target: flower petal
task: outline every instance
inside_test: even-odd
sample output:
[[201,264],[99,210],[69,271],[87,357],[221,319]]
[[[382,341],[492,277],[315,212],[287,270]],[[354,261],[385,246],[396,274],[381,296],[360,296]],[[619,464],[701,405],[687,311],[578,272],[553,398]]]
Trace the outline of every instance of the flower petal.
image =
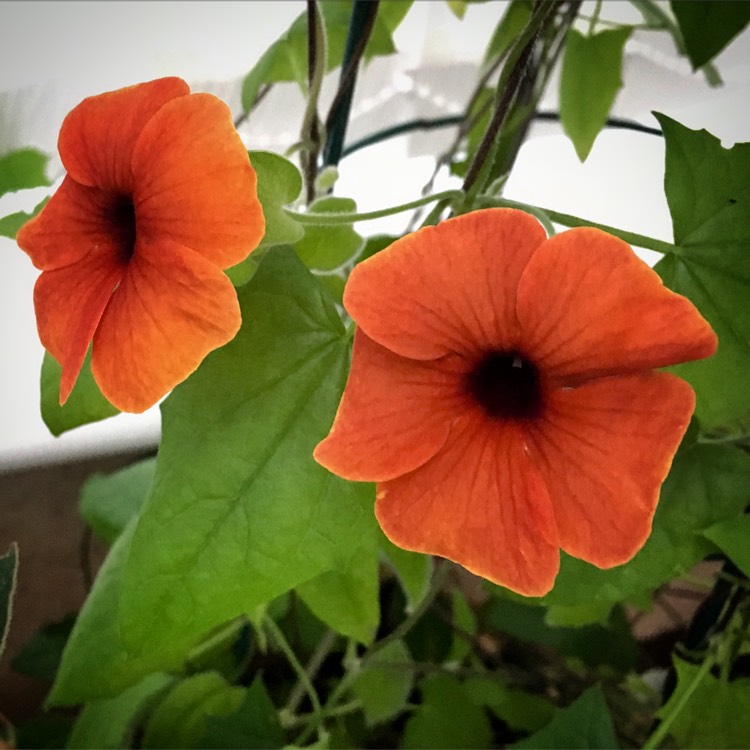
[[30,257],[36,267],[43,270],[52,270],[76,263],[90,253],[109,256],[113,262],[122,253],[112,221],[108,217],[111,210],[112,198],[99,190],[80,185],[69,177],[65,177],[60,187],[38,215],[22,226],[17,235],[17,243]]
[[613,374],[640,371],[710,356],[716,351],[717,339],[710,327],[688,300],[666,288],[657,274],[638,258],[624,241],[593,228],[579,228],[564,232],[550,239],[539,248],[522,275],[518,290],[518,318],[528,339],[535,364],[553,377],[570,378],[574,382]]
[[389,247],[355,267],[345,289],[344,306],[368,336],[392,351],[414,359],[433,359],[451,352],[467,352],[476,354],[489,348],[512,349],[518,345],[518,329],[515,310],[516,288],[524,268],[546,236],[540,224],[530,215],[514,209],[487,209],[469,213],[417,231],[398,240]]
[[167,101],[190,94],[188,85],[180,78],[170,77],[131,86],[85,99],[68,114],[62,125],[58,141],[58,148],[63,163],[69,175],[79,183],[127,194],[132,190],[131,160],[134,146],[145,125]]
[[687,383],[668,373],[646,373],[595,380],[573,389],[560,389],[549,393],[545,417],[528,428],[532,456],[549,490],[562,548],[570,554],[603,568],[620,564],[630,559],[642,546],[649,535],[661,485],[669,470],[673,456],[688,425],[694,406],[694,393]]
[[394,478],[417,468],[433,457],[444,444],[452,422],[460,412],[461,398],[459,392],[461,363],[448,358],[428,363],[406,359],[392,353],[367,337],[360,329],[355,334],[352,365],[345,391],[330,433],[315,449],[314,456],[317,461],[333,472],[348,479],[362,481],[380,481]]
[[520,427],[471,417],[452,433],[444,449],[426,464],[409,474],[378,485],[376,515],[383,530],[393,543],[406,549],[445,557],[494,582],[525,595],[540,596],[551,589],[559,566],[559,553],[553,515],[546,487],[530,459]]
[[43,345],[61,365],[60,404],[65,403],[75,383],[98,324],[113,291],[123,275],[123,267],[108,253],[89,253],[86,257],[71,265],[54,270],[43,272],[37,280],[34,291],[34,300],[39,336]]
[[262,209],[257,197],[255,173],[250,164],[247,152],[233,124],[230,111],[222,101],[210,94],[195,94],[173,100],[160,109],[145,126],[132,156],[135,185],[134,201],[138,222],[138,232],[150,242],[168,239],[190,248],[223,268],[227,268],[241,261],[258,245],[265,231]]
[[126,274],[112,297],[94,337],[92,356],[92,372],[105,397],[122,411],[141,412],[154,404],[172,388],[191,374],[210,351],[226,343],[234,337],[241,323],[239,305],[233,285],[216,266],[188,248],[166,242],[151,245],[139,242]]

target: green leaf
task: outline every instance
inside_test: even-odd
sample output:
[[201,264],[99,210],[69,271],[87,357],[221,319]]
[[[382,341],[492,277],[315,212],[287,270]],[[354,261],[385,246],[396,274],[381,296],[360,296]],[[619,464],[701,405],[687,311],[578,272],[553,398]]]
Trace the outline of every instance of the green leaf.
[[0,218],[0,236],[6,237],[14,240],[18,231],[36,212],[32,214],[21,212],[16,212],[7,216]]
[[205,732],[198,746],[204,748],[247,750],[262,750],[266,748],[281,748],[285,743],[284,733],[279,723],[277,712],[260,677],[256,677],[245,693],[244,699],[235,712],[221,717],[207,716],[205,722]]
[[65,648],[55,682],[48,698],[48,705],[71,705],[117,694],[125,687],[133,684],[153,671],[142,657],[129,654],[122,641],[118,620],[122,572],[128,553],[136,521],[135,517],[113,545],[84,604]]
[[[351,541],[374,533],[373,509],[364,510],[356,486],[331,475],[312,459],[312,450],[328,431],[339,402],[347,372],[350,346],[332,302],[290,249],[277,248],[267,254],[254,278],[238,291],[245,325],[231,343],[210,355],[192,377],[179,386],[163,405],[163,434],[152,492],[141,512],[127,560],[116,624],[117,642],[108,646],[112,666],[101,656],[95,670],[88,670],[86,689],[124,687],[149,672],[175,668],[208,631],[337,566],[351,548]],[[87,662],[91,654],[78,653],[76,658]]]
[[259,266],[258,258],[262,251],[257,249],[243,260],[224,271],[234,286],[237,287],[244,285],[251,279]]
[[714,542],[744,574],[750,577],[750,515],[745,514],[738,518],[720,522],[706,529],[702,534]]
[[[289,28],[263,55],[243,80],[242,91],[242,105],[244,113],[250,110],[262,85],[283,82],[297,82],[304,92],[307,86],[307,18],[304,12],[292,24]],[[328,54],[326,67],[328,72],[341,65],[347,36],[352,5],[351,1],[327,0],[319,4],[326,29]],[[365,61],[377,56],[389,55],[396,51],[392,38],[393,33],[410,8],[412,2],[381,3],[364,54]]]
[[[418,620],[403,638],[416,662],[430,662],[441,664],[448,660],[453,642],[453,631],[445,617],[438,614],[435,607],[430,607]],[[450,601],[445,597],[438,597],[438,603],[447,609]]]
[[252,109],[262,84],[272,81],[273,70],[277,60],[283,53],[282,47],[283,43],[281,39],[273,43],[263,54],[258,61],[248,73],[243,80],[241,92],[241,101],[243,112],[245,115]]
[[446,0],[446,3],[454,15],[461,21],[465,15],[466,11],[471,4],[478,4],[486,2],[488,0]]
[[395,640],[385,646],[370,659],[357,677],[352,686],[353,693],[361,701],[366,723],[370,726],[390,720],[403,711],[414,686],[414,670],[411,666],[413,662],[410,652],[402,640]]
[[102,420],[118,414],[119,410],[106,400],[95,381],[91,370],[89,350],[75,385],[65,405],[61,406],[59,402],[60,384],[62,369],[58,362],[47,352],[45,352],[41,370],[40,392],[42,417],[50,432],[56,436],[82,425]]
[[71,632],[75,619],[75,615],[69,615],[59,621],[47,624],[34,633],[18,654],[14,658],[12,662],[13,669],[17,672],[36,679],[52,682],[57,672],[63,650]]
[[468,0],[446,0],[446,3],[454,16],[460,20],[462,20],[466,12],[468,5]]
[[736,518],[742,514],[747,503],[747,487],[750,482],[750,455],[728,445],[693,444],[680,449],[662,489],[650,536],[644,546],[629,563],[607,570],[603,570],[563,554],[560,572],[553,590],[542,601],[548,604],[577,607],[599,603],[613,605],[618,602],[639,600],[665,582],[683,574],[716,548],[701,535],[703,531],[720,521]]
[[342,304],[343,297],[346,281],[343,276],[336,272],[332,273],[316,273],[316,277],[321,284],[326,288],[334,301],[338,304]]
[[504,722],[514,731],[534,732],[549,724],[555,713],[555,705],[538,696],[506,686],[495,676],[489,677],[479,676],[466,680],[463,684],[463,688],[472,701],[477,705],[486,707],[498,718]]
[[452,622],[454,629],[453,640],[448,658],[449,662],[461,663],[471,652],[471,645],[466,636],[475,636],[477,631],[476,617],[462,591],[452,591]]
[[21,723],[15,727],[16,742],[13,746],[19,750],[39,750],[45,748],[62,748],[66,747],[67,738],[72,728],[72,719],[67,716],[37,713],[34,717]]
[[618,747],[610,714],[603,694],[599,685],[594,685],[586,691],[566,709],[559,710],[548,725],[533,735],[512,745],[513,748],[527,748],[537,750],[578,750],[589,749],[593,750],[614,748]]
[[675,656],[673,660],[677,675],[677,687],[666,704],[656,714],[663,719],[677,712],[670,726],[670,732],[679,747],[686,748],[747,748],[750,732],[750,679],[739,679],[729,682],[715,678],[709,673],[702,673],[700,666],[690,664]]
[[670,6],[679,26],[687,53],[694,70],[699,69],[719,54],[750,22],[750,3],[746,0],[693,0],[689,2],[671,0]]
[[[326,225],[307,224],[304,238],[295,243],[294,247],[299,256],[309,268],[328,271],[338,268],[357,256],[364,244],[364,239],[353,228],[352,224]],[[310,211],[316,213],[356,213],[356,202],[351,199],[330,196],[316,200],[310,206]]]
[[472,702],[459,682],[453,677],[441,675],[426,678],[421,684],[422,700],[418,707],[407,723],[399,747],[403,750],[414,748],[485,748],[491,745],[492,733],[489,721],[483,709]]
[[208,717],[224,717],[234,713],[244,701],[246,690],[229,684],[218,673],[208,672],[189,677],[177,683],[154,709],[148,720],[140,747],[147,748],[203,748],[201,742],[206,732]]
[[665,189],[673,224],[674,238],[679,253],[665,257],[655,267],[670,288],[688,297],[712,326],[719,339],[718,353],[709,359],[677,366],[673,371],[690,382],[697,394],[696,414],[705,430],[750,418],[750,391],[747,387],[747,374],[750,370],[750,267],[748,261],[748,238],[750,234],[750,143],[737,144],[730,149],[724,149],[719,140],[704,130],[694,131],[661,114],[655,113],[662,127],[666,143]]
[[263,208],[266,225],[265,233],[261,243],[262,248],[282,244],[291,244],[301,239],[304,234],[304,227],[285,212],[282,207],[293,203],[299,196],[302,189],[302,178],[296,166],[285,158],[275,153],[263,151],[250,151],[249,155],[258,179],[258,196]]
[[17,580],[18,550],[17,544],[13,542],[8,550],[0,559],[0,657],[4,650],[12,616],[13,604]]
[[[413,0],[399,0],[399,2],[391,2],[381,3],[378,9],[378,15],[376,19],[376,23],[382,22],[390,33],[392,35],[407,15],[413,4]],[[387,46],[383,44],[383,50]]]
[[604,30],[592,36],[585,36],[575,29],[570,29],[567,33],[560,83],[560,117],[563,128],[573,143],[579,159],[585,161],[599,132],[605,123],[611,107],[622,84],[622,59],[624,46],[632,30],[628,27]]
[[215,671],[231,682],[235,682],[242,677],[257,643],[250,617],[242,616],[218,626],[203,639],[190,653],[183,668],[189,673]]
[[637,656],[637,649],[622,613],[617,609],[605,624],[570,627],[553,626],[547,621],[543,607],[530,605],[526,599],[523,603],[505,597],[501,594],[485,604],[481,611],[481,618],[486,627],[528,642],[538,643],[566,656],[576,659],[591,667],[605,665],[624,673],[633,667]]
[[8,153],[0,158],[0,196],[10,192],[31,188],[50,185],[46,172],[49,156],[31,148],[25,148]]
[[97,700],[86,705],[79,714],[68,741],[67,747],[79,750],[115,750],[132,746],[132,734],[140,717],[156,696],[174,681],[174,677],[160,672],[147,677],[135,685],[112,698]]
[[493,33],[484,56],[484,63],[488,62],[504,55],[530,21],[533,4],[527,0],[511,0]]
[[155,458],[149,458],[115,472],[106,475],[98,473],[92,475],[84,484],[81,491],[80,512],[94,533],[111,546],[127,525],[138,513],[147,495],[153,479],[155,464]]
[[433,560],[431,556],[404,550],[394,545],[378,528],[378,535],[380,550],[395,573],[407,598],[406,610],[411,613],[427,593],[432,576],[433,566]]
[[587,602],[579,605],[567,606],[551,605],[546,611],[545,622],[552,627],[571,627],[575,628],[593,623],[606,624],[610,614],[612,606],[610,602]]
[[264,250],[272,246],[293,243],[301,239],[304,234],[304,227],[284,211],[283,207],[294,202],[298,197],[302,188],[302,177],[293,163],[281,156],[272,152],[260,151],[248,151],[251,163],[256,172],[258,197],[262,205],[265,222],[265,233],[258,247],[247,258],[226,271],[234,286],[242,286],[252,278],[262,260]]
[[356,262],[361,262],[388,247],[399,237],[398,235],[380,234],[369,237],[366,239],[364,248],[358,257]]
[[[370,529],[360,540],[353,540],[351,546],[340,550],[340,555],[333,569],[299,585],[296,590],[299,596],[316,616],[339,633],[365,644],[372,643],[380,618],[377,539]],[[371,513],[374,506],[374,487],[370,484],[355,484],[353,488],[359,500],[363,514]]]
[[21,211],[8,215],[0,219],[0,236],[4,236],[12,239],[16,238],[17,233],[24,224],[39,213],[49,200],[49,197],[46,197],[38,203],[30,213]]

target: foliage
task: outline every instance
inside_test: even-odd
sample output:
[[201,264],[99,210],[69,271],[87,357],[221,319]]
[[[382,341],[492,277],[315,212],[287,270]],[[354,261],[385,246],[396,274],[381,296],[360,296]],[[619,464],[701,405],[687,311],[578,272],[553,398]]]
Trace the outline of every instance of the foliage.
[[[436,156],[437,169],[454,176],[455,189],[425,194],[403,205],[358,214],[358,197],[337,194],[335,164],[322,163],[333,138],[344,138],[357,67],[379,57],[398,54],[394,34],[413,3],[311,2],[319,23],[304,11],[253,65],[241,83],[239,124],[284,83],[299,89],[309,102],[300,118],[300,141],[286,154],[249,150],[266,228],[257,250],[225,271],[236,291],[243,323],[233,340],[213,351],[161,402],[162,434],[158,452],[112,474],[91,476],[82,487],[79,509],[89,545],[93,533],[109,550],[80,612],[41,628],[11,660],[3,651],[12,620],[19,554],[14,543],[0,559],[0,653],[15,671],[49,685],[45,713],[0,735],[0,746],[93,748],[470,747],[742,747],[750,734],[750,584],[750,399],[747,381],[750,370],[750,142],[724,147],[717,137],[657,113],[665,145],[664,189],[673,225],[672,243],[534,206],[519,206],[503,190],[545,92],[559,80],[559,121],[581,161],[588,157],[622,89],[625,52],[638,29],[671,37],[682,55],[713,84],[719,79],[712,62],[750,22],[748,2],[633,2],[644,23],[623,25],[608,18],[609,3],[513,1],[502,6],[485,50],[476,50],[476,81],[449,148]],[[334,425],[364,327],[356,329],[344,291],[353,270],[406,235],[369,233],[366,220],[411,211],[411,226],[428,226],[487,206],[523,208],[551,226],[593,226],[663,256],[655,268],[665,286],[693,303],[718,336],[717,355],[668,368],[696,392],[695,415],[665,475],[649,535],[632,559],[605,569],[564,553],[554,588],[542,597],[525,597],[470,575],[456,564],[399,547],[383,533],[373,512],[392,476],[341,478],[320,465],[312,454]],[[89,352],[69,400],[60,406],[61,366],[48,352],[41,366],[40,413],[54,436],[119,413],[97,386]],[[636,624],[671,591],[687,588],[700,603],[693,617],[654,642],[639,638]],[[0,194],[48,186],[46,154],[25,148],[0,157]],[[0,234],[10,238],[46,205],[47,197],[31,212],[0,217]],[[326,118],[319,109],[322,78],[334,71],[340,86]],[[449,0],[455,25],[472,13],[472,2]],[[376,135],[373,141],[432,125],[416,121]],[[430,280],[402,275],[396,292],[402,295]],[[308,42],[315,41],[319,64],[308,71]],[[708,578],[696,579],[696,564],[709,563]],[[369,12],[363,29],[351,20]],[[362,387],[374,398],[374,380]]]

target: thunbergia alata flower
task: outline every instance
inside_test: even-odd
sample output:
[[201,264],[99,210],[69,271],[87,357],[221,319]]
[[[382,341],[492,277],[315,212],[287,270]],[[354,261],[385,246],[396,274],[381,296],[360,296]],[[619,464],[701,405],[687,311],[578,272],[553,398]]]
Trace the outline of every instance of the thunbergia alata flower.
[[694,392],[681,378],[652,369],[712,355],[718,343],[712,330],[688,300],[670,291],[625,242],[591,227],[568,230],[549,239],[533,216],[513,209],[486,209],[463,215],[404,237],[355,268],[345,290],[344,305],[357,324],[350,376],[330,434],[316,447],[315,458],[333,472],[348,479],[377,482],[376,517],[387,536],[401,548],[443,556],[492,581],[526,595],[542,595],[552,588],[559,566],[559,549],[605,569],[630,560],[648,538],[661,486],[694,410]]
[[93,375],[105,397],[122,411],[145,411],[192,372],[209,352],[233,339],[241,323],[237,294],[223,270],[243,260],[261,242],[265,225],[256,189],[256,176],[226,105],[212,94],[192,93],[180,78],[164,78],[85,99],[66,116],[57,145],[67,175],[40,214],[21,228],[16,241],[42,272],[33,291],[38,329],[42,343],[61,365],[60,402],[67,401],[91,344]]

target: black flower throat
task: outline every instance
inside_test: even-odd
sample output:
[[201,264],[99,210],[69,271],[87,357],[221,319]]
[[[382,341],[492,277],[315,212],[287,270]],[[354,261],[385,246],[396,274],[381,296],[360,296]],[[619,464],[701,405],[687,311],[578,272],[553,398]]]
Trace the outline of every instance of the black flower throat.
[[537,367],[521,353],[514,351],[491,351],[482,358],[469,373],[466,380],[466,388],[472,397],[492,419],[532,419],[540,415],[542,408],[542,391]]

